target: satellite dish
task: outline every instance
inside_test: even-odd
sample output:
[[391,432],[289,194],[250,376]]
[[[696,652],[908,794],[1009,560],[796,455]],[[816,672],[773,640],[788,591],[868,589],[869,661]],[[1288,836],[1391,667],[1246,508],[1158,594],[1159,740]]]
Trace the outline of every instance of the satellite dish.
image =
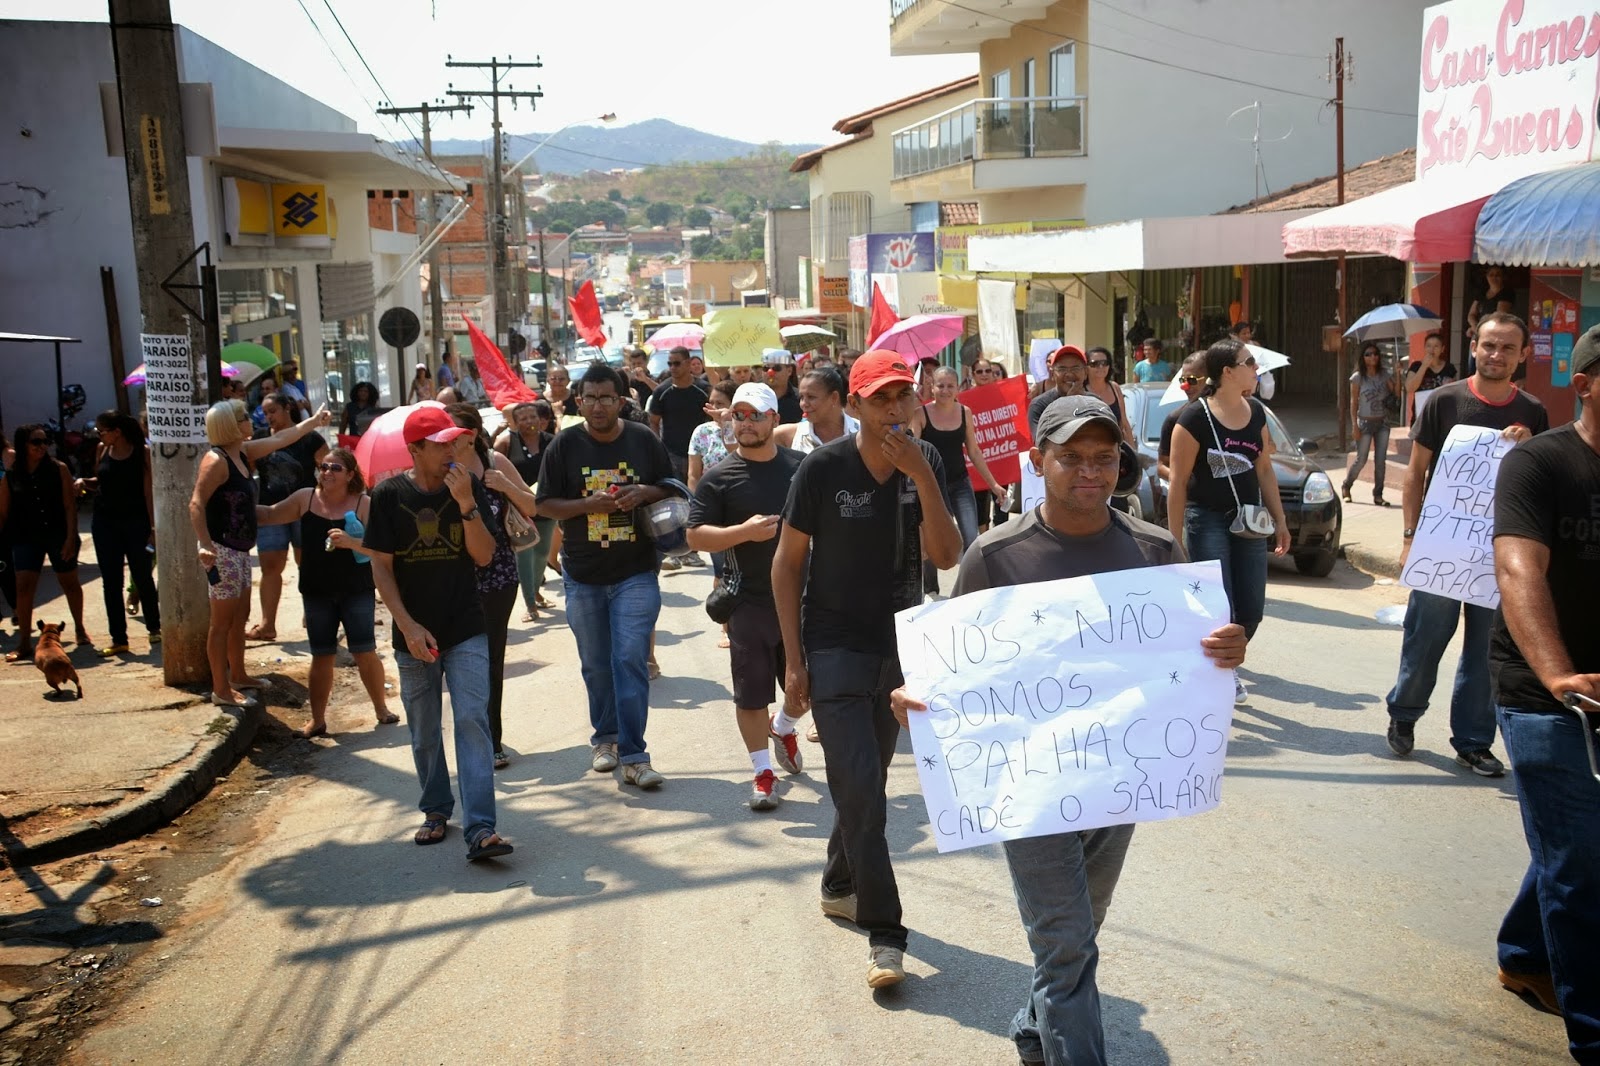
[[416,342],[420,335],[420,323],[417,315],[406,307],[394,307],[384,312],[379,321],[379,332],[382,339],[391,346],[402,349],[410,346]]
[[753,267],[748,274],[739,277],[732,280],[731,284],[734,289],[738,290],[742,290],[750,288],[754,286],[759,275],[759,270]]

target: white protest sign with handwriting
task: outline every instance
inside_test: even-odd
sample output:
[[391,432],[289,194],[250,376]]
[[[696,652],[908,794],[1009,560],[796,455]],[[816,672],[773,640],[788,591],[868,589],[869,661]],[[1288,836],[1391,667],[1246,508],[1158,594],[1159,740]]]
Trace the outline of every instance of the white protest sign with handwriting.
[[1493,555],[1493,517],[1494,491],[1501,459],[1515,445],[1498,430],[1458,424],[1450,431],[1438,457],[1400,583],[1405,586],[1488,608],[1497,608],[1500,600]]
[[1218,562],[1145,568],[991,589],[902,611],[897,616],[898,649],[908,692],[930,708],[909,716],[918,772],[939,852],[1008,840],[1174,817],[1210,810],[1218,804],[1233,706],[1233,676],[1202,655],[1201,640],[1227,621],[1229,610]]
[[1020,460],[1021,482],[1020,480],[1021,508],[1018,514],[1026,514],[1043,502],[1045,491],[1042,473],[1034,466],[1028,453],[1024,451]]

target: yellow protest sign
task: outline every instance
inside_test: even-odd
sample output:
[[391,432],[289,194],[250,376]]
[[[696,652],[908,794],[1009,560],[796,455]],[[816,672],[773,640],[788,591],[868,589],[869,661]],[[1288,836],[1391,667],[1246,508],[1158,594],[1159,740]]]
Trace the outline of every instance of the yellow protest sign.
[[724,308],[711,311],[703,320],[705,335],[702,341],[702,356],[705,364],[726,367],[742,365],[748,366],[761,364],[764,349],[784,347],[777,311],[771,308]]

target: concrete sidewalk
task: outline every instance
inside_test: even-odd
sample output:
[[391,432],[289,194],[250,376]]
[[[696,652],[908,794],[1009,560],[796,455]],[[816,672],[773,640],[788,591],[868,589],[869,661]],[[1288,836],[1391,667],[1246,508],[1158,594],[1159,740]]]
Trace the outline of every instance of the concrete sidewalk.
[[[252,673],[273,681],[262,706],[242,711],[213,707],[206,699],[209,684],[180,689],[163,684],[159,645],[151,646],[141,616],[128,619],[131,654],[105,659],[95,650],[110,643],[100,575],[85,517],[79,572],[84,586],[85,621],[95,646],[65,646],[84,686],[84,699],[53,695],[32,663],[0,666],[0,865],[29,865],[89,851],[140,835],[172,819],[200,798],[245,752],[270,713],[288,711],[291,726],[304,724],[296,709],[305,703],[309,655],[301,626],[296,567],[289,565],[278,619],[279,643],[249,645],[245,656]],[[33,620],[71,622],[67,605],[48,567],[42,578]],[[7,651],[17,646],[16,622],[9,612],[0,626],[0,642]],[[337,686],[329,718],[338,729],[339,691]]]

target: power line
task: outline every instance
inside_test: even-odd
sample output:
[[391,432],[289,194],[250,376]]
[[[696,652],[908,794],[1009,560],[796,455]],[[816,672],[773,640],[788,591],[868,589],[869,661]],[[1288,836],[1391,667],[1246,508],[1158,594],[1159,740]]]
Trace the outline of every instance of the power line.
[[[1204,77],[1262,90],[1328,103],[1330,98],[1317,94],[1254,82],[1211,71],[1194,68],[1106,45],[1088,41],[1082,41],[1054,31],[970,7],[955,0],[931,0],[938,3],[984,17],[998,19],[1013,26],[1025,28],[1045,36],[1132,59]],[[1415,112],[1404,112],[1346,104],[1344,109],[1413,119],[1417,118]]]
[[1102,7],[1127,17],[1192,38],[1202,40],[1256,53],[1274,56],[1318,60],[1324,60],[1326,55],[1289,52],[1258,47],[1225,38],[1211,37],[1145,17],[1115,6],[1102,0],[1094,0]]
[[[349,45],[379,91],[385,101],[394,99],[381,82],[344,25],[329,0],[323,0],[325,5]],[[402,114],[395,116],[417,142],[422,139]]]
[[374,115],[393,141],[398,144],[402,138],[395,135],[399,132],[394,124],[386,120],[378,111],[377,106],[368,99],[363,89],[351,73],[318,24],[303,0],[295,0],[313,27],[325,48],[341,70],[360,99]]

